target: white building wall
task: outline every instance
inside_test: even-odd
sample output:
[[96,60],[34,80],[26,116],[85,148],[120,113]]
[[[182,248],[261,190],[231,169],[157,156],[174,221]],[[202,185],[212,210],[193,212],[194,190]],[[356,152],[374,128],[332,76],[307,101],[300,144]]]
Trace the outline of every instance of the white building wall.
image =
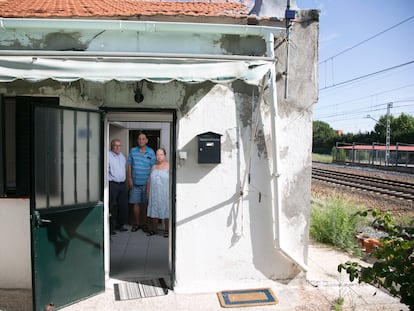
[[31,288],[31,259],[30,226],[29,199],[1,199],[0,202],[0,278],[0,288]]
[[[218,285],[224,288],[247,286],[274,278],[280,279],[290,277],[292,268],[291,264],[277,253],[274,247],[271,196],[269,184],[269,159],[257,150],[256,142],[253,142],[252,163],[250,171],[250,182],[245,185],[244,193],[240,197],[240,190],[246,166],[250,135],[250,125],[244,126],[240,119],[243,108],[236,104],[235,93],[229,86],[215,85],[207,95],[178,122],[178,150],[187,152],[187,160],[180,160],[177,172],[176,243],[176,291],[207,291],[217,289]],[[208,131],[216,132],[222,135],[221,164],[198,164],[197,159],[197,135]]]

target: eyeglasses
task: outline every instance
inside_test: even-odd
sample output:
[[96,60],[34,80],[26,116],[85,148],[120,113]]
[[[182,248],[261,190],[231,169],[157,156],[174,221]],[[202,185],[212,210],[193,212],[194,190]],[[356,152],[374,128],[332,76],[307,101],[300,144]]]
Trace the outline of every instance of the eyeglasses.
[[121,147],[123,145],[113,145],[113,147]]

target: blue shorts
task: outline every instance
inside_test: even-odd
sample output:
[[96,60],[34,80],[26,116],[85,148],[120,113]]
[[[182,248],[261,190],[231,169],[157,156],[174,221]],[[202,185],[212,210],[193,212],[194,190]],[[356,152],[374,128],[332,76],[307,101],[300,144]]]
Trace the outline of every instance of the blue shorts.
[[130,190],[129,203],[133,204],[138,203],[147,203],[146,189],[146,185],[139,185],[141,186],[134,185],[132,189]]

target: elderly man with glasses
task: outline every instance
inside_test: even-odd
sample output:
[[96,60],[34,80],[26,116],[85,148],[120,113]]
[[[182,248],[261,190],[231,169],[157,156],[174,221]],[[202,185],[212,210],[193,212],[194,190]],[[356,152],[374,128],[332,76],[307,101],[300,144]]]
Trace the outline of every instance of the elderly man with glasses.
[[[108,154],[108,168],[109,192],[110,222],[111,235],[116,234],[115,229],[121,232],[128,231],[124,226],[128,208],[128,189],[126,183],[126,157],[122,154],[121,149],[122,145],[120,139],[115,139],[111,141],[111,150]],[[114,215],[117,206],[116,218]]]

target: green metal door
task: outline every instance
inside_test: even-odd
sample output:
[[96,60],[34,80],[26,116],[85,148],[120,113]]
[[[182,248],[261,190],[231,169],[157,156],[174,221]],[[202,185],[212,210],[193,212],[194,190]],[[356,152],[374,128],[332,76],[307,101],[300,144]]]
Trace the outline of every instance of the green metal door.
[[92,111],[35,106],[33,113],[33,144],[31,149],[33,153],[33,176],[31,184],[32,251],[33,303],[35,311],[53,310],[83,299],[104,290],[103,208],[102,197],[102,158],[101,154],[102,128],[100,112]]

